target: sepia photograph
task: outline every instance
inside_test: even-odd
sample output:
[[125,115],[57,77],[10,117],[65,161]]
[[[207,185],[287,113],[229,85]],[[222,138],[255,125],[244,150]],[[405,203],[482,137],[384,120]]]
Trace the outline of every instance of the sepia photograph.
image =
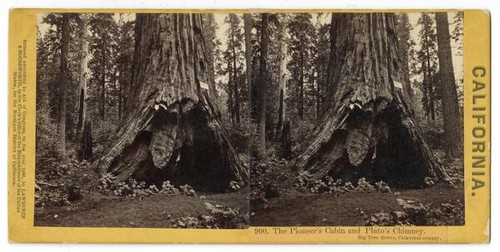
[[[227,93],[232,93],[233,78],[229,83],[226,77],[231,70],[223,62],[220,40],[228,41],[229,27],[219,32],[219,25],[227,27],[231,19],[210,14],[173,14],[47,13],[38,16],[37,67],[37,126],[35,226],[192,228],[216,228],[229,229],[246,228],[249,224],[249,175],[248,134],[238,129],[240,122],[232,121],[226,114]],[[242,104],[241,118],[245,115]]]
[[242,13],[41,13],[37,15],[35,226],[94,227],[195,228],[242,229],[253,226],[465,226],[464,202],[463,93],[463,12],[346,13],[310,12]]
[[463,12],[410,12],[405,13],[310,13],[282,14],[267,17],[263,14],[259,25],[261,30],[260,53],[271,62],[274,57],[279,57],[276,69],[268,68],[266,82],[261,82],[257,113],[258,128],[251,168],[251,226],[389,226],[404,225],[413,226],[464,225],[463,156],[463,63],[462,56]]

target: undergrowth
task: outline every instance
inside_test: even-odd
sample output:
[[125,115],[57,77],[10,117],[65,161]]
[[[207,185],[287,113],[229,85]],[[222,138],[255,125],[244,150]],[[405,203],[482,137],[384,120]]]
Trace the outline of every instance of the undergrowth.
[[237,228],[239,229],[247,227],[249,222],[249,218],[247,213],[242,213],[239,209],[227,207],[217,204],[212,204],[205,201],[205,207],[211,213],[208,215],[202,215],[194,216],[190,215],[183,217],[173,219],[169,214],[167,217],[175,228],[199,228],[222,229],[233,229]]
[[404,226],[434,226],[457,225],[464,225],[464,205],[459,201],[454,202],[450,201],[434,206],[431,203],[425,204],[416,201],[397,198],[397,202],[401,209],[399,210],[390,212],[382,211],[372,214],[366,214],[363,210],[359,209],[360,214],[364,219],[364,224],[368,226],[393,226],[397,225]]
[[392,191],[388,184],[383,181],[376,182],[372,184],[365,179],[366,178],[361,178],[354,184],[348,181],[344,181],[341,179],[335,179],[330,176],[326,176],[322,179],[318,180],[309,180],[303,177],[299,177],[295,182],[294,185],[298,190],[302,192],[318,194],[335,195],[348,192],[354,192],[367,193],[374,192],[378,191],[384,193],[392,193]]

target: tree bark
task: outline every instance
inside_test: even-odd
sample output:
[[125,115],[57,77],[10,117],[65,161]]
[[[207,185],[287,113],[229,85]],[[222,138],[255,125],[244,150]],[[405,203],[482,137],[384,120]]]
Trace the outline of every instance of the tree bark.
[[316,120],[318,120],[318,122],[321,117],[321,91],[318,79],[316,73],[317,72],[313,72],[313,76],[312,74],[313,80],[313,87],[317,88],[316,89],[315,91],[316,105]]
[[300,50],[300,73],[299,90],[299,94],[298,111],[299,117],[302,121],[303,117],[304,109],[304,45],[301,45]]
[[253,26],[252,21],[250,14],[245,14],[243,15],[244,27],[245,49],[245,53],[246,73],[246,78],[248,94],[247,100],[250,108],[251,110],[252,92],[252,52],[251,31]]
[[86,14],[82,14],[80,19],[81,21],[81,34],[82,44],[81,49],[80,72],[79,86],[80,92],[79,104],[78,129],[78,135],[81,136],[81,143],[79,153],[79,160],[90,160],[92,157],[92,146],[91,127],[91,123],[90,119],[87,114],[88,100],[88,85],[87,81],[88,73],[88,31],[87,22],[88,20]]
[[229,113],[233,127],[236,125],[235,113],[235,109],[234,92],[232,76],[233,76],[231,70],[231,61],[227,61],[227,65],[228,83],[228,107]]
[[234,27],[232,27],[231,33],[231,39],[233,40],[232,55],[232,60],[233,68],[232,66],[233,74],[233,82],[234,98],[233,103],[234,101],[234,108],[235,122],[238,127],[240,126],[240,106],[238,85],[237,76],[237,72],[236,68],[237,68],[236,62],[236,58],[237,58],[235,45],[236,41],[234,32]]
[[331,29],[331,56],[329,70],[329,84],[332,88],[329,108],[318,127],[312,133],[315,137],[309,146],[297,160],[296,164],[302,171],[300,176],[313,180],[320,179],[327,175],[339,178],[354,179],[362,177],[375,181],[383,180],[393,185],[409,187],[423,185],[426,177],[436,180],[449,178],[423,137],[420,129],[410,112],[409,98],[402,88],[403,76],[401,64],[398,58],[393,14],[367,13],[365,14],[333,14]]
[[100,114],[101,120],[105,120],[105,113],[106,93],[106,67],[107,63],[106,50],[106,42],[105,44],[106,39],[102,38],[101,48],[102,52],[101,59],[102,60],[101,65],[101,81],[100,79],[101,88],[100,101],[101,99],[100,108]]
[[122,84],[119,80],[118,83],[118,118],[120,122],[122,120],[123,106],[123,89]]
[[62,34],[61,43],[60,66],[60,77],[59,98],[58,121],[59,138],[59,142],[60,154],[62,158],[66,158],[66,134],[67,100],[67,73],[68,69],[67,62],[67,58],[69,42],[69,14],[62,14],[61,29],[61,36]]
[[217,115],[217,111],[209,98],[210,89],[215,89],[214,83],[210,83],[205,47],[203,40],[201,18],[200,14],[138,14],[136,20],[136,53],[134,59],[134,70],[129,101],[130,112],[126,116],[125,122],[119,130],[117,140],[96,165],[104,173],[111,173],[117,182],[133,178],[151,183],[159,184],[168,179],[178,185],[189,184],[198,190],[221,191],[227,190],[232,180],[244,186],[248,178],[248,171],[230,143]]
[[282,19],[280,26],[280,56],[279,71],[278,90],[279,94],[278,107],[278,116],[277,131],[278,133],[282,132],[283,126],[286,116],[286,105],[285,101],[286,97],[286,88],[287,76],[286,72],[287,68],[286,69],[287,63],[287,23],[285,19],[287,17],[283,14]]
[[[430,105],[429,107],[430,101],[430,96],[428,88],[428,84],[429,80],[427,72],[427,70],[425,70],[423,80],[423,84],[422,82],[423,88],[423,108],[425,112],[426,119],[429,120],[430,120]],[[421,68],[424,68],[426,64],[424,61],[422,64],[423,67]]]
[[410,35],[411,31],[411,26],[409,22],[409,18],[407,13],[401,13],[397,19],[397,26],[400,27],[396,29],[399,38],[398,43],[399,58],[401,62],[402,66],[404,84],[403,89],[407,94],[410,99],[408,102],[411,102],[413,110],[415,109],[415,105],[414,94],[411,86],[410,77],[410,73],[409,60],[410,62],[409,49],[410,51],[409,45],[411,41]]
[[459,157],[463,154],[462,135],[462,120],[459,108],[457,91],[455,81],[450,41],[449,24],[447,14],[446,12],[439,12],[435,14],[436,18],[436,22],[438,46],[439,70],[441,85],[442,107],[444,127],[446,150],[447,154],[452,157]]
[[[427,73],[427,82],[423,83],[427,86],[428,98],[427,96],[428,102],[428,116],[431,120],[435,120],[435,114],[434,93],[434,80],[431,69],[431,64],[430,60],[432,56],[431,55],[429,47],[426,47],[426,51]],[[428,34],[426,32],[426,37],[424,38],[428,41],[430,39]],[[425,43],[429,45],[429,42]]]
[[81,142],[79,155],[79,159],[81,160],[85,160],[89,161],[92,160],[93,156],[92,137],[91,122],[90,120],[86,120],[81,134]]
[[291,125],[290,120],[285,120],[281,134],[282,150],[282,157],[287,160],[291,158],[292,156],[292,148],[291,129]]
[[287,76],[287,42],[288,44],[287,35],[287,25],[286,15],[282,15],[282,20],[280,24],[280,54],[279,77],[279,95],[278,114],[277,133],[281,135],[281,139],[282,157],[286,159],[290,158],[292,153],[291,146],[292,148],[291,137],[291,127],[290,122],[287,117],[286,108],[286,96],[287,92],[286,88]]
[[269,44],[268,17],[269,14],[265,13],[260,15],[262,19],[261,23],[261,27],[260,56],[259,60],[260,66],[259,75],[259,102],[258,141],[258,146],[257,150],[259,155],[259,159],[263,161],[267,159],[266,148],[266,117],[267,97],[268,75],[267,71],[268,49]]

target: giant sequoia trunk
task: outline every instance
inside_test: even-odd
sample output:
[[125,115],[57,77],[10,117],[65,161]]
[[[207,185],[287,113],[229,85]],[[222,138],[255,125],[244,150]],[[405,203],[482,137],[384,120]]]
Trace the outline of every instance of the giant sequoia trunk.
[[128,114],[124,124],[119,131],[116,142],[100,160],[97,165],[103,173],[112,173],[118,182],[133,178],[151,183],[159,184],[163,181],[169,180],[178,185],[188,183],[198,190],[223,191],[227,189],[230,182],[235,181],[241,185],[246,183],[249,174],[229,142],[226,134],[221,125],[215,108],[211,102],[211,94],[215,87],[209,80],[208,67],[202,33],[201,16],[196,14],[138,14],[136,21],[136,53],[134,57],[134,70],[128,102]]
[[320,179],[327,175],[352,180],[362,177],[376,181],[383,180],[393,185],[407,187],[418,186],[424,183],[425,176],[436,180],[448,178],[423,136],[412,115],[408,94],[402,86],[410,83],[404,83],[401,63],[397,57],[397,40],[394,28],[394,14],[375,14],[332,14],[331,51],[328,81],[331,88],[329,108],[320,124],[313,133],[315,139],[298,159],[297,164],[302,171],[301,176],[311,179]]

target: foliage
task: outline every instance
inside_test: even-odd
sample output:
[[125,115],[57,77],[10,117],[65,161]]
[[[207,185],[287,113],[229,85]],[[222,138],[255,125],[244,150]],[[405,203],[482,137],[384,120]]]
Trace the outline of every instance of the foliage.
[[124,197],[131,197],[133,198],[156,194],[162,194],[181,195],[197,197],[196,191],[188,184],[183,185],[177,188],[168,181],[164,181],[160,188],[153,184],[148,185],[145,181],[138,181],[134,179],[129,179],[125,182],[121,182],[115,183],[115,177],[109,173],[105,173],[102,177],[98,179],[98,185],[97,187],[99,191],[105,194],[111,194],[115,196]]
[[216,221],[216,226],[219,228],[243,228],[248,225],[248,216],[240,214],[239,210],[228,207],[225,207],[217,204],[213,204],[206,202],[206,207],[214,217]]
[[181,193],[187,196],[192,196],[196,197],[197,195],[195,191],[190,185],[186,184],[181,186],[180,185],[180,189]]
[[131,20],[127,20],[126,14],[120,14],[120,17],[117,23],[118,27],[118,34],[116,40],[116,47],[117,51],[115,53],[114,59],[116,63],[116,82],[110,87],[109,96],[112,100],[116,101],[114,103],[109,106],[117,106],[118,116],[119,119],[123,118],[126,108],[127,101],[126,100],[129,94],[128,92],[134,69],[132,68],[132,64],[134,56],[135,42],[135,21]]
[[248,214],[242,214],[238,209],[234,209],[229,207],[225,207],[217,204],[212,204],[205,201],[205,207],[210,213],[210,215],[200,215],[196,217],[190,215],[174,219],[169,215],[166,217],[170,219],[173,227],[178,228],[193,228],[228,229],[232,229],[236,228],[240,229],[248,226]]
[[69,196],[69,188],[76,188],[82,193],[90,190],[96,178],[95,174],[90,170],[90,164],[86,161],[81,162],[73,158],[66,161],[59,161],[55,158],[50,159],[39,159],[44,163],[37,164],[37,168],[35,188],[35,207],[41,210],[48,206],[61,206],[70,205]]
[[290,38],[289,41],[289,54],[290,60],[287,67],[290,72],[290,77],[288,85],[288,95],[287,104],[289,104],[290,110],[289,112],[294,114],[300,119],[304,119],[304,116],[311,106],[314,108],[314,103],[309,103],[314,100],[307,97],[314,97],[315,89],[314,82],[317,71],[314,67],[314,60],[316,53],[316,47],[317,33],[315,27],[312,22],[312,15],[308,13],[298,13],[291,16],[288,26]]
[[297,120],[293,120],[292,123],[291,132],[292,136],[293,148],[292,146],[293,153],[300,153],[305,150],[301,149],[308,147],[303,144],[303,143],[311,140],[313,140],[309,138],[315,137],[311,135],[311,132],[313,132],[315,125],[316,127],[316,122],[312,120],[305,120],[301,121]]
[[57,128],[56,124],[54,120],[50,118],[50,113],[47,111],[48,107],[44,106],[40,106],[37,108],[36,127],[36,132],[37,136],[36,141],[36,160],[37,172],[42,172],[53,163],[58,159],[58,146],[56,140],[57,136],[54,136],[54,132],[57,132]]
[[317,30],[317,38],[316,43],[314,49],[314,66],[316,73],[315,78],[316,82],[316,86],[314,90],[311,94],[313,94],[317,101],[316,116],[319,117],[324,111],[326,107],[329,85],[327,81],[328,77],[328,68],[330,53],[330,23],[323,24],[319,21],[322,15],[318,13],[317,20],[315,27]]
[[[240,16],[233,14],[228,14],[224,20],[228,27],[225,32],[226,40],[227,42],[225,50],[219,49],[216,56],[220,57],[217,72],[220,79],[221,79],[228,84],[224,86],[225,93],[227,94],[226,106],[233,125],[239,124],[241,120],[241,108],[247,97],[245,67],[244,63],[245,59],[245,52],[243,48],[243,34]],[[218,42],[216,41],[212,43],[216,47],[218,46]]]
[[320,180],[316,180],[312,181],[302,176],[297,179],[294,185],[299,191],[318,194],[337,195],[343,193],[351,192],[366,193],[370,193],[378,191],[384,193],[392,193],[391,189],[384,181],[380,181],[373,184],[371,184],[364,178],[360,178],[355,185],[348,181],[344,181],[341,179],[335,179],[330,176],[326,176]]
[[463,158],[452,158],[448,157],[443,149],[438,149],[435,153],[442,161],[445,170],[449,176],[450,178],[450,182],[455,185],[459,185],[463,184],[464,180],[464,162]]
[[438,84],[439,84],[438,77],[438,67],[437,38],[434,17],[432,14],[423,12],[417,23],[421,26],[419,33],[421,50],[416,54],[421,66],[418,71],[418,74],[423,76],[423,82],[421,88],[422,94],[423,92],[422,102],[424,110],[428,118],[434,120],[435,118],[435,102],[440,95]]
[[241,187],[239,183],[235,181],[230,181],[229,186],[229,187],[232,191],[236,191],[240,189],[241,189]]
[[[131,77],[131,68],[134,51],[134,21],[126,20],[130,18],[122,15],[102,14],[69,14],[69,45],[67,57],[68,72],[67,77],[67,93],[66,136],[67,145],[72,147],[67,150],[74,153],[80,145],[80,137],[77,126],[80,102],[80,92],[78,83],[80,76],[81,60],[84,55],[81,51],[82,37],[81,26],[84,21],[89,23],[89,67],[88,77],[89,81],[89,117],[95,119],[94,114],[101,113],[104,108],[108,116],[93,122],[96,139],[94,143],[98,150],[102,150],[110,135],[118,125],[117,120],[122,116],[125,88]],[[37,153],[37,160],[55,158],[60,162],[59,157],[55,157],[54,149],[58,136],[55,121],[58,115],[59,96],[61,40],[61,14],[50,13],[43,16],[38,32],[37,45],[37,138],[40,147]],[[104,97],[100,94],[104,91]]]
[[[250,173],[252,178],[250,182],[251,191],[250,194],[250,201],[252,205],[256,205],[269,203],[272,198],[280,197],[280,190],[277,185],[285,183],[291,187],[293,176],[288,172],[290,168],[287,161],[283,159],[276,159],[276,156],[271,154],[271,158],[266,162],[259,162],[253,161],[251,167]],[[268,150],[273,150],[273,148],[269,148]]]
[[[79,31],[82,15],[72,14],[70,20],[70,35],[68,58],[68,99],[67,138],[70,151],[69,160],[62,160],[58,155],[56,118],[59,92],[60,38],[60,14],[47,14],[41,22],[48,27],[43,33],[40,29],[37,41],[37,133],[36,165],[38,185],[35,194],[35,204],[39,208],[50,205],[69,205],[67,186],[77,186],[82,190],[91,187],[89,181],[97,181],[97,189],[106,195],[133,198],[160,194],[196,197],[198,193],[189,185],[175,186],[166,180],[161,186],[133,180],[117,183],[111,174],[106,174],[99,178],[89,170],[91,164],[75,161],[72,154],[79,144],[79,137],[75,125],[78,112],[78,86],[81,37]],[[269,83],[267,90],[267,109],[268,151],[269,162],[261,163],[253,162],[250,170],[252,179],[250,197],[252,204],[267,203],[284,192],[278,180],[293,173],[287,166],[287,160],[277,160],[273,141],[279,138],[274,135],[278,96],[277,90],[279,75],[278,62],[282,56],[279,48],[280,40],[286,39],[288,44],[287,60],[289,59],[286,71],[290,78],[287,85],[286,113],[292,124],[293,152],[298,153],[317,123],[322,111],[327,108],[328,86],[328,68],[331,43],[329,22],[320,21],[321,16],[304,13],[270,15],[269,30],[270,41],[268,57]],[[89,105],[90,118],[99,119],[93,122],[94,149],[98,158],[112,140],[127,110],[126,105],[133,89],[130,85],[134,69],[133,63],[135,48],[135,22],[124,14],[87,14],[90,20]],[[235,123],[236,103],[240,103],[242,125],[230,128],[228,132],[236,151],[245,155],[257,129],[247,114],[253,107],[248,98],[249,92],[246,81],[244,41],[240,14],[228,14],[224,21],[228,28],[224,32],[222,42],[218,35],[218,28],[213,14],[207,14],[203,16],[204,23],[204,39],[207,47],[210,78],[217,83],[219,96],[227,96],[226,108],[231,116],[230,120]],[[423,13],[419,19],[418,46],[410,32],[413,28],[404,14],[398,15],[396,26],[400,48],[408,47],[406,51],[400,51],[400,57],[415,86],[422,94],[419,101],[429,117],[431,102],[439,110],[439,86],[436,32],[432,13]],[[401,211],[381,212],[366,216],[367,225],[404,225],[445,224],[452,220],[444,220],[442,215],[455,216],[463,222],[463,206],[455,202],[442,203],[436,207],[412,201],[401,201]],[[353,183],[328,176],[320,180],[311,181],[303,177],[296,180],[294,185],[300,192],[328,195],[336,195],[344,193],[392,193],[391,189],[384,181],[370,182],[363,178]],[[249,220],[239,210],[207,203],[209,215],[189,216],[171,220],[174,226],[182,228],[200,227],[213,228],[244,227]],[[257,17],[251,30],[252,79],[253,83],[259,82],[260,22]],[[442,149],[443,124],[437,120],[420,124],[433,149]],[[446,169],[455,184],[463,183],[463,164],[461,159],[447,159],[443,156]],[[463,12],[458,12],[454,18],[452,38],[458,45],[461,54],[463,35]],[[278,27],[286,22],[290,39],[280,37]],[[235,191],[241,189],[237,182],[231,181],[228,188]],[[435,183],[431,178],[425,178],[428,184]]]
[[62,186],[55,187],[51,188],[47,188],[41,189],[42,188],[38,185],[35,189],[35,208],[42,209],[47,206],[57,206],[68,205],[71,203],[67,200],[66,196],[66,192]]
[[250,181],[251,183],[250,201],[252,205],[262,204],[268,202],[268,198],[266,197],[265,188],[269,183],[266,181],[261,181],[267,179],[267,169],[264,163],[253,162],[251,163],[250,174],[251,178],[254,178]]

